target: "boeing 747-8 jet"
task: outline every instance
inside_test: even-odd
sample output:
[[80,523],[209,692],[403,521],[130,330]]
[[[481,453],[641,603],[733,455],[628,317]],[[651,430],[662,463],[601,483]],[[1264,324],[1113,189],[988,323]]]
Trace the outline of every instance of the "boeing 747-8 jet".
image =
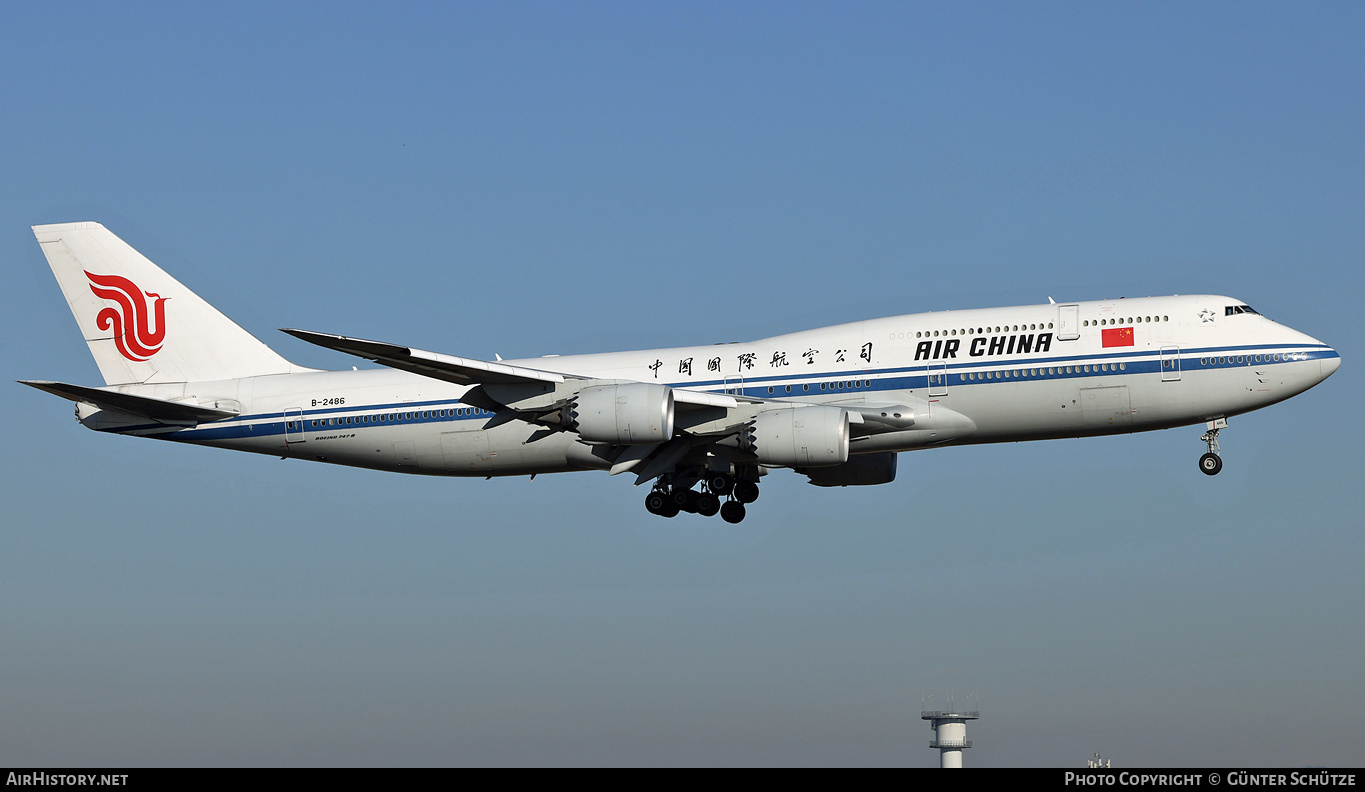
[[636,485],[653,482],[645,508],[668,518],[685,511],[739,522],[758,495],[760,476],[789,467],[819,487],[891,483],[900,452],[943,446],[1116,434],[1203,424],[1206,448],[1198,467],[1210,476],[1222,469],[1217,440],[1229,417],[1274,404],[1313,387],[1339,368],[1339,354],[1321,341],[1263,316],[1237,298],[1207,295],[1092,301],[912,314],[832,326],[740,343],[491,362],[319,332],[285,330],[305,341],[382,364],[381,369],[326,371],[294,366],[96,222],[35,226],[33,230],[105,380],[102,388],[31,380],[26,384],[75,402],[77,419],[89,429],[403,473],[490,477],[591,470],[633,475]]

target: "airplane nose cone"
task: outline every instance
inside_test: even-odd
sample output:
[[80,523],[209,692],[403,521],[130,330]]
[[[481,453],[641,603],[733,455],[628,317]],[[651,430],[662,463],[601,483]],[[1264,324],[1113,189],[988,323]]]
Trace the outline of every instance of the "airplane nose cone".
[[1321,372],[1321,376],[1324,380],[1336,371],[1340,365],[1340,358],[1333,349],[1331,357],[1325,357],[1320,359]]

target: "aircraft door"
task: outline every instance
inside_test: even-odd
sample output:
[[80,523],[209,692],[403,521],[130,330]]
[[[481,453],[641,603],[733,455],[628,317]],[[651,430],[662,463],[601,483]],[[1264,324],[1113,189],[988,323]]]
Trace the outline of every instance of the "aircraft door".
[[737,374],[726,376],[724,382],[724,393],[731,395],[742,395],[744,379],[742,375]]
[[1160,368],[1163,381],[1177,381],[1181,380],[1180,351],[1178,346],[1163,346],[1160,353]]
[[947,380],[946,363],[931,363],[926,368],[928,395],[932,397],[946,395],[947,391]]
[[1058,306],[1058,325],[1057,340],[1061,341],[1076,340],[1080,335],[1079,304]]
[[301,408],[291,408],[285,410],[283,414],[285,429],[285,440],[287,445],[302,443],[306,440],[305,434],[303,412]]

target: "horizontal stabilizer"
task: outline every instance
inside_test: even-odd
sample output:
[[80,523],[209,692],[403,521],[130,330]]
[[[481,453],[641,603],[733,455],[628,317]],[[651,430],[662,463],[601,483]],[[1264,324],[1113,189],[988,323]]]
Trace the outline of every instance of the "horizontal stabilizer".
[[387,343],[350,338],[343,336],[293,329],[282,329],[282,331],[316,345],[365,358],[386,366],[461,385],[488,384],[558,383],[575,377],[528,368],[440,354]]
[[158,422],[176,425],[192,425],[235,417],[237,412],[110,391],[94,388],[50,381],[20,381],[21,383],[75,402],[86,402],[102,408],[113,409],[142,416]]

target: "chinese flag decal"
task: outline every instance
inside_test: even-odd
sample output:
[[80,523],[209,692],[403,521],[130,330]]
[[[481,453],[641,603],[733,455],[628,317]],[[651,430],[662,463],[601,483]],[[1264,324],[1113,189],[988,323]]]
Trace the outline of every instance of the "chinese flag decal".
[[1120,328],[1107,328],[1102,331],[1102,347],[1134,346],[1134,329],[1131,327],[1122,327]]

